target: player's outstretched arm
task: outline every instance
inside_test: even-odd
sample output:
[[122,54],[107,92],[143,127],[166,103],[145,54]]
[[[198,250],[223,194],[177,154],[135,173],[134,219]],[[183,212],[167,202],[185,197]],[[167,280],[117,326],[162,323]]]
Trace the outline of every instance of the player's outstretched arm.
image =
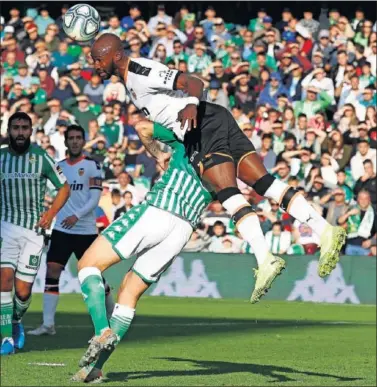
[[192,101],[185,108],[178,113],[178,117],[177,121],[181,121],[181,129],[184,129],[187,123],[189,131],[197,126],[197,106],[199,105],[200,99],[203,93],[204,83],[199,79],[195,77],[189,75],[185,73],[181,73],[178,77],[176,85],[176,88],[184,91],[188,94]]
[[49,210],[43,213],[42,214],[40,219],[36,226],[36,228],[40,227],[44,229],[48,229],[51,225],[53,219],[59,211],[64,205],[68,199],[70,195],[70,187],[67,182],[58,190],[57,195],[54,200]]

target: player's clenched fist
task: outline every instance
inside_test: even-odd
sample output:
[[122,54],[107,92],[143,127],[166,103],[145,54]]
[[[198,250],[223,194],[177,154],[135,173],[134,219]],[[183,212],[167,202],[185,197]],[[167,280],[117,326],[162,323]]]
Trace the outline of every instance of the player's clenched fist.
[[178,116],[177,121],[181,122],[181,129],[185,129],[186,123],[188,124],[188,128],[187,130],[189,131],[197,126],[197,106],[194,104],[190,104],[185,107],[185,108],[178,112]]

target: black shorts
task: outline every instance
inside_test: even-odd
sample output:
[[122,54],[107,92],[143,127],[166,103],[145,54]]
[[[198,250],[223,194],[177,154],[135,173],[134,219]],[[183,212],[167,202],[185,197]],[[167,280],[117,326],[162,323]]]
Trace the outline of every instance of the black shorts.
[[88,235],[70,234],[62,232],[57,230],[53,230],[51,236],[50,242],[50,246],[47,255],[47,263],[57,263],[65,266],[73,252],[78,260],[81,258],[85,252],[97,237],[97,234],[93,235]]
[[200,164],[208,154],[217,153],[230,156],[232,157],[236,167],[243,156],[256,151],[252,143],[241,130],[230,112],[221,106],[207,102],[200,102],[198,108],[197,127],[186,133],[184,140],[186,150],[191,162],[198,173],[200,172]]

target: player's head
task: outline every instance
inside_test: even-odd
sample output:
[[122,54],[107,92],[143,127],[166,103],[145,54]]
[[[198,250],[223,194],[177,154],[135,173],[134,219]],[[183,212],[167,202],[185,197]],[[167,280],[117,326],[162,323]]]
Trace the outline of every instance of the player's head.
[[105,79],[109,79],[113,74],[122,75],[124,74],[118,74],[118,66],[126,57],[120,38],[113,34],[108,33],[104,33],[95,41],[91,49],[91,55],[94,62],[94,66],[96,71],[101,78]]
[[64,134],[65,138],[65,144],[68,150],[68,155],[71,157],[77,157],[81,155],[85,144],[85,133],[84,129],[80,126],[76,125],[72,125],[67,128],[67,129]]
[[8,128],[9,142],[12,149],[16,152],[21,154],[25,152],[29,148],[31,140],[30,140],[32,133],[32,121],[30,117],[26,113],[22,112],[16,112],[9,118],[8,123]]

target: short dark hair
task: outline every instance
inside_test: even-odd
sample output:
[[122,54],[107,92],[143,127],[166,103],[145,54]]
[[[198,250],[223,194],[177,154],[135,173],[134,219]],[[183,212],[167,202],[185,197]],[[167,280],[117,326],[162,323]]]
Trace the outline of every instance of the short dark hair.
[[363,165],[370,164],[372,164],[373,166],[373,164],[372,160],[368,159],[367,159],[363,161]]
[[132,198],[133,196],[133,195],[131,191],[126,191],[123,193],[123,197],[125,197],[125,195],[130,194]]
[[111,197],[116,197],[114,196],[120,197],[121,195],[121,193],[119,189],[114,188],[111,192]]
[[270,133],[264,133],[262,136],[262,140],[266,139],[267,138],[272,140],[273,139],[273,135]]
[[301,118],[307,118],[307,115],[303,113],[301,113],[298,115],[298,119]]
[[225,226],[223,222],[221,221],[215,221],[215,224],[214,222],[213,227],[217,226],[221,226],[225,228]]
[[13,120],[27,120],[31,128],[32,126],[32,122],[31,117],[27,114],[23,112],[17,112],[15,113],[9,117],[8,124],[8,129],[9,131]]
[[65,140],[69,139],[68,138],[68,135],[70,131],[80,131],[84,139],[85,139],[85,131],[81,126],[77,125],[70,125],[64,133]]
[[284,229],[282,223],[279,221],[277,221],[272,224],[272,228],[275,226],[279,226],[281,231],[285,230]]
[[359,139],[357,142],[358,144],[365,143],[369,145],[370,145],[368,141],[365,139]]

